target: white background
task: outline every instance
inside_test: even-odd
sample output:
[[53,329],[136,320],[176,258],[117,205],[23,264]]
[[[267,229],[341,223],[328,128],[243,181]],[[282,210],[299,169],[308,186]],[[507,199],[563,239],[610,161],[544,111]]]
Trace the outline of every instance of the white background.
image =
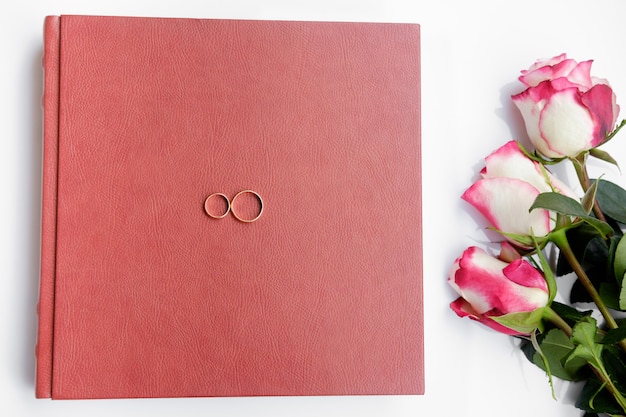
[[[594,59],[593,74],[609,79],[624,110],[619,119],[626,117],[626,1],[536,0],[517,2],[478,0],[431,1],[411,0],[235,0],[231,1],[153,0],[60,1],[34,0],[4,4],[0,20],[0,183],[2,232],[0,236],[0,416],[9,416],[319,416],[552,416],[582,416],[572,404],[581,386],[556,381],[555,390],[558,401],[553,400],[545,374],[526,361],[513,340],[453,314],[447,305],[456,297],[445,282],[450,264],[467,246],[485,241],[484,224],[459,197],[475,178],[485,156],[510,139],[526,140],[519,116],[509,96],[522,90],[516,76],[537,59],[565,52],[577,60]],[[383,397],[237,398],[76,401],[35,400],[34,393],[36,314],[39,262],[41,147],[42,29],[45,14],[79,14],[264,19],[409,22],[422,24],[424,256],[426,391],[425,396]],[[626,130],[604,148],[620,161],[626,160]],[[626,180],[616,168],[598,163],[595,169],[624,187]],[[573,179],[570,170],[564,168],[562,174]]]

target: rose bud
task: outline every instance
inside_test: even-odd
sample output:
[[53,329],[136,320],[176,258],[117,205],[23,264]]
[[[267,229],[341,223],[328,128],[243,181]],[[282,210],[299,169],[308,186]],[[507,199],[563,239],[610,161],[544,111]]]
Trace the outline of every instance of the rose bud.
[[485,158],[485,166],[481,171],[481,178],[465,191],[462,198],[476,208],[491,224],[495,229],[503,233],[508,240],[519,247],[528,248],[532,246],[531,235],[538,237],[547,235],[554,227],[554,220],[547,209],[539,209],[529,210],[538,195],[545,192],[559,192],[569,197],[577,199],[575,193],[566,185],[554,176],[542,165],[524,155],[516,141],[510,141]]
[[615,126],[619,111],[615,95],[608,82],[590,75],[592,60],[578,63],[563,54],[545,61],[539,61],[521,74],[519,80],[528,87],[525,91],[511,97],[522,114],[528,135],[534,147],[543,155],[550,158],[575,157],[581,153],[601,145]]
[[475,247],[469,247],[454,263],[448,279],[449,283],[456,291],[461,296],[450,304],[451,309],[460,317],[467,317],[480,322],[500,332],[510,335],[519,335],[528,334],[499,323],[494,319],[508,314],[515,313],[531,312],[546,306],[549,301],[548,287],[542,273],[520,257],[509,264],[490,255],[482,249]]

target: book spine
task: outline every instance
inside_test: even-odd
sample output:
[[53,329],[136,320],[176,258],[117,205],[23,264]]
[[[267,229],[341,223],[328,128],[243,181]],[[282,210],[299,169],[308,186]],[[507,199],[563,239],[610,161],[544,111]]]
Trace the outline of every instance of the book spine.
[[43,94],[42,98],[43,116],[43,150],[42,173],[42,206],[41,257],[39,299],[37,310],[39,317],[37,343],[35,350],[37,363],[36,368],[36,386],[35,393],[37,398],[50,398],[52,394],[53,340],[55,291],[56,231],[57,196],[58,133],[59,129],[59,83],[60,61],[60,16],[46,16],[44,23],[44,50],[42,62],[43,72]]

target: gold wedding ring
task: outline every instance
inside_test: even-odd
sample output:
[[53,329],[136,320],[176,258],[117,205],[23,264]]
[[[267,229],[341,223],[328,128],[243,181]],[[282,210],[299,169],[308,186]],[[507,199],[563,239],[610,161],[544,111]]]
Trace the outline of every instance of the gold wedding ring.
[[[219,219],[226,217],[229,212],[238,220],[245,223],[250,223],[259,219],[263,212],[264,204],[260,195],[256,192],[252,190],[245,190],[236,194],[231,201],[224,193],[213,193],[206,198],[204,205],[205,212],[212,218]],[[250,194],[258,200],[259,205],[258,214],[255,216],[251,216],[247,217],[236,213],[234,206],[236,200],[246,194]],[[223,212],[219,211],[216,212],[215,203],[214,199],[218,198],[224,200],[226,204],[226,208]]]
[[[259,219],[263,212],[263,201],[260,195],[256,192],[252,190],[244,190],[235,195],[231,202],[231,207],[230,211],[236,219],[242,222],[249,223],[253,222]],[[247,194],[251,194],[256,197],[259,203],[259,209],[258,213],[255,217],[249,218],[245,218],[237,214],[233,208],[236,200],[241,196]]]
[[[211,217],[216,219],[220,219],[226,217],[231,209],[231,205],[230,201],[226,195],[222,193],[214,193],[209,195],[205,201],[204,206],[206,213]],[[219,198],[223,199],[226,203],[226,210],[222,213],[215,213],[213,207],[211,207],[211,201],[215,198]]]

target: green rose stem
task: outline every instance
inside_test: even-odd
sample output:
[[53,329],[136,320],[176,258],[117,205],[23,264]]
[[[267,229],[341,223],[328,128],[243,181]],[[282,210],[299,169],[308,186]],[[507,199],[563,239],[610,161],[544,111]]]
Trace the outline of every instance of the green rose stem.
[[[560,229],[552,233],[551,238],[553,242],[557,245],[576,274],[579,280],[598,308],[600,312],[606,321],[607,325],[610,329],[617,329],[618,327],[616,321],[603,301],[576,257],[568,242],[564,229]],[[626,352],[626,339],[622,339],[618,344],[623,351]]]
[[[601,363],[595,364],[588,363],[589,365],[598,378],[603,382],[605,387],[614,398],[626,414],[626,399],[614,384],[605,368]],[[552,323],[560,329],[570,338],[572,338],[573,330],[567,322],[553,310],[549,307],[546,307],[543,312],[543,317]]]
[[543,312],[543,318],[544,318],[552,323],[560,329],[569,337],[571,337],[573,331],[570,325],[557,313],[550,307],[546,307]]

